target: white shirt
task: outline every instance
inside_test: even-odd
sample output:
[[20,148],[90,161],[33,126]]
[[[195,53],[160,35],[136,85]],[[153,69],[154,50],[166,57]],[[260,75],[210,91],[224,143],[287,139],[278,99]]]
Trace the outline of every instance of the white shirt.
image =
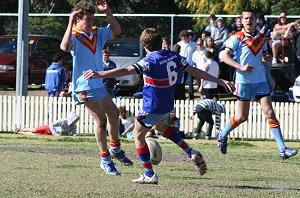
[[201,50],[197,50],[193,53],[192,58],[193,64],[194,62],[193,66],[195,64],[198,69],[201,69],[203,65],[206,61],[205,59],[205,55],[206,49],[204,48]]
[[197,47],[196,43],[194,41],[190,41],[187,43],[182,42],[184,41],[179,41],[177,44],[181,46],[180,53],[181,56],[185,57],[189,65],[192,66],[193,64],[192,58],[192,54],[196,51]]
[[[206,64],[206,66],[207,64],[209,69],[208,69],[207,73],[217,78],[218,78],[219,72],[219,66],[217,62],[213,60],[207,60]],[[203,88],[208,89],[217,88],[217,83],[216,83],[209,81],[204,80],[203,84]],[[205,69],[203,68],[202,68],[203,70]]]

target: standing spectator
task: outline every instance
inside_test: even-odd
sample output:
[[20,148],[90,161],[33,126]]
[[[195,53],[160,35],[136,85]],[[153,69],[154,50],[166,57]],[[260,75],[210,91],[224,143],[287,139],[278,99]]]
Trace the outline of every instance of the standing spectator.
[[[198,38],[196,42],[197,46],[197,48],[195,52],[193,53],[192,57],[193,65],[194,65],[199,69],[201,69],[204,64],[206,60],[205,59],[205,54],[206,50],[203,45],[203,40],[200,38]],[[201,79],[197,79],[198,87],[198,89],[200,92],[199,87],[200,89]]]
[[260,31],[259,32],[265,35],[267,39],[270,39],[270,32],[271,32],[269,23],[265,20],[265,17],[263,13],[259,13],[257,14],[256,29]]
[[291,38],[290,33],[293,28],[297,30],[294,33],[293,31],[292,39],[293,37],[294,55],[294,61],[295,73],[296,77],[300,75],[300,19],[299,19],[294,22],[291,23],[286,32],[284,36],[284,38]]
[[45,83],[45,88],[48,93],[48,96],[53,97],[58,97],[63,88],[66,81],[66,72],[64,68],[62,66],[64,63],[64,54],[62,53],[58,53],[56,54],[55,54],[52,60],[53,61],[51,65],[47,68],[46,72]]
[[199,120],[197,127],[194,133],[194,139],[199,139],[200,134],[202,130],[202,128],[205,122],[209,124],[205,137],[206,141],[211,139],[212,131],[214,123],[212,116],[212,115],[216,115],[216,134],[218,133],[220,129],[221,119],[221,113],[225,113],[225,106],[224,104],[220,104],[210,99],[203,99],[205,100],[200,100],[195,106],[193,110],[193,115],[197,114],[197,116]]
[[232,34],[236,32],[241,31],[243,27],[241,22],[241,18],[240,17],[236,17],[238,18],[235,18],[234,23],[233,23],[229,26],[229,30],[230,34]]
[[162,49],[165,49],[170,50],[170,41],[168,37],[163,37],[162,42]]
[[[182,30],[179,35],[179,38],[182,40],[177,43],[181,47],[180,51],[180,55],[186,58],[186,62],[187,61],[189,65],[193,65],[192,56],[197,47],[197,46],[194,41],[191,41],[189,35],[190,35],[188,31],[186,30]],[[186,81],[189,86],[189,99],[192,100],[194,99],[194,90],[193,83],[194,79],[193,76],[187,73],[184,74],[187,76]]]
[[[244,10],[242,14],[243,31],[237,33],[233,35],[224,43],[225,49],[220,54],[220,59],[229,65],[236,68],[236,76],[235,81],[236,89],[234,94],[238,97],[237,106],[238,110],[237,114],[230,118],[222,132],[219,133],[218,138],[218,147],[222,154],[227,154],[227,141],[229,133],[242,123],[246,121],[248,117],[250,108],[250,100],[255,100],[259,101],[261,108],[269,122],[269,127],[274,136],[279,148],[280,156],[283,160],[293,156],[297,154],[297,150],[292,149],[285,146],[280,127],[279,122],[276,117],[274,110],[272,106],[272,102],[268,86],[266,81],[264,65],[262,63],[262,59],[269,62],[272,57],[268,54],[265,36],[256,30],[256,13],[252,10]],[[233,53],[237,55],[235,60],[229,56]]]
[[[270,38],[270,27],[265,18],[263,13],[258,13],[257,16],[256,25],[256,29],[261,33],[265,35],[268,40],[269,40]],[[263,61],[264,66],[265,68],[265,72],[267,83],[269,87],[270,92],[271,94],[274,90],[274,85],[271,74],[271,70],[272,62],[268,61]],[[270,54],[271,52],[271,48],[269,42],[270,41],[267,41],[267,47]]]
[[278,54],[280,46],[281,47],[283,47],[284,41],[283,39],[285,34],[287,30],[290,25],[291,24],[287,23],[287,15],[285,11],[282,11],[280,14],[278,21],[278,23],[274,26],[271,37],[273,38],[272,43],[271,48],[272,46],[272,51],[273,57],[272,64],[276,64],[277,62]]
[[206,38],[204,42],[204,45],[207,51],[209,51],[213,53],[214,60],[217,61],[218,61],[218,50],[215,48],[214,39],[209,36],[207,37]]
[[185,70],[193,75],[197,78],[204,78],[207,80],[215,81],[226,89],[231,90],[232,86],[230,83],[214,77],[194,67],[189,66],[186,60],[182,59],[178,53],[167,50],[161,50],[162,37],[160,32],[154,28],[147,28],[142,33],[140,37],[141,44],[144,46],[147,56],[133,65],[108,71],[95,71],[89,70],[84,73],[84,78],[90,80],[94,77],[99,78],[105,78],[130,75],[135,74],[143,74],[145,83],[143,90],[143,103],[135,123],[134,135],[136,150],[144,169],[144,174],[140,175],[140,177],[132,181],[133,183],[148,184],[158,184],[158,176],[154,172],[150,158],[150,152],[145,140],[146,133],[154,126],[165,137],[169,139],[183,150],[199,172],[202,175],[206,173],[206,164],[200,152],[191,148],[183,139],[175,128],[171,127],[165,120],[174,108],[174,93],[177,75],[178,71]]
[[228,37],[229,35],[228,30],[225,26],[225,23],[222,17],[220,17],[216,19],[217,27],[213,29],[211,36],[214,40],[215,45],[218,50],[219,50],[222,45]]
[[[119,114],[118,109],[112,100],[105,87],[104,87],[102,79],[85,80],[83,76],[84,72],[90,69],[96,69],[103,72],[102,49],[106,41],[107,40],[121,33],[121,29],[119,23],[113,15],[106,1],[102,0],[96,0],[96,6],[100,11],[105,13],[110,25],[103,28],[94,27],[94,23],[95,6],[92,2],[81,1],[75,5],[69,17],[69,22],[67,28],[60,46],[63,51],[70,51],[73,57],[73,75],[72,79],[73,93],[73,98],[75,105],[84,104],[95,121],[95,136],[99,150],[100,162],[100,167],[107,173],[113,175],[120,175],[115,166],[111,158],[111,155],[126,165],[129,166],[134,165],[125,155],[121,148],[118,131],[118,120]],[[107,148],[107,131],[108,129],[110,140],[110,149]]]
[[48,125],[41,126],[33,128],[28,128],[16,129],[15,132],[16,134],[35,135],[39,134],[42,135],[46,135],[61,136],[59,135],[66,136],[72,136],[76,135],[77,131],[77,127],[76,123],[78,122],[79,118],[79,117],[76,113],[72,112],[68,115],[68,117],[63,119],[57,120],[53,122]]
[[205,42],[206,38],[211,36],[211,32],[205,31],[203,31],[201,35],[201,38],[204,43],[204,47],[206,47],[206,43]]
[[211,32],[212,34],[214,27],[215,29],[217,25],[216,24],[216,16],[213,14],[211,14],[209,18],[209,25],[207,25],[204,31]]
[[[185,76],[183,71],[179,71],[178,73],[177,80],[176,84],[175,89],[174,99],[177,100],[184,100],[186,99],[185,92]],[[179,53],[180,53],[180,47],[181,49],[180,45],[176,44],[173,45],[173,49],[172,51]],[[184,58],[183,56],[182,58]]]
[[[110,70],[116,68],[116,66],[115,62],[111,61],[110,58],[110,51],[106,49],[105,48],[102,52],[103,56],[103,65],[104,71]],[[116,79],[114,78],[106,78],[108,79],[103,79],[103,83],[111,97],[114,98],[115,98],[115,91]]]
[[[219,74],[219,67],[218,63],[214,60],[213,55],[213,53],[209,51],[206,51],[205,53],[206,63],[201,66],[201,69],[211,75],[217,78],[218,78]],[[201,81],[199,91],[201,93],[202,97],[202,99],[213,99],[215,95],[216,97],[217,91],[217,87],[218,87],[217,83],[201,79]]]

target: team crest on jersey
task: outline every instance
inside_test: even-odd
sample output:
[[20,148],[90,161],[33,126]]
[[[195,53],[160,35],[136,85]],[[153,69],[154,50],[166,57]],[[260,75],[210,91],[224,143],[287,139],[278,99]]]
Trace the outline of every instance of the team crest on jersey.
[[148,62],[144,61],[145,60],[141,60],[136,63],[138,64],[140,68],[142,68],[143,71],[147,71],[149,69],[149,65]]
[[92,27],[91,31],[93,34],[93,38],[91,39],[89,39],[89,37],[81,32],[79,29],[74,26],[72,29],[72,36],[73,36],[80,42],[84,45],[95,54],[96,53],[97,43],[97,36],[98,38],[97,31],[98,27]]

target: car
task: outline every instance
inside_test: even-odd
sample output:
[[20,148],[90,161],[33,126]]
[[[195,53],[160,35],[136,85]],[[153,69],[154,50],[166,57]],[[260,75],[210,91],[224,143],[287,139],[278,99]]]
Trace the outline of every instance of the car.
[[[117,39],[112,39],[105,42],[104,49],[108,49],[110,52],[110,59],[115,62],[117,67],[124,67],[129,66],[135,63],[141,59],[145,56],[145,51],[143,47],[140,43],[138,38],[115,38]],[[141,91],[141,90],[143,86],[143,80],[142,75],[136,74],[132,75],[130,75],[116,78],[117,83],[116,86],[116,93],[118,94],[119,91],[128,91],[132,92],[132,91],[136,92]]]
[[[60,44],[61,40],[53,37],[41,35],[29,35],[28,60],[28,84],[33,84],[40,85],[44,84],[45,80],[45,76],[47,67],[52,63],[52,58],[54,54],[60,52]],[[12,87],[15,87],[16,81],[16,70],[17,48],[17,35],[2,35],[0,38],[0,85],[4,85]],[[68,70],[71,65],[72,55],[66,54],[66,70]]]
[[296,79],[292,89],[293,91],[292,90],[293,94],[293,98],[295,102],[300,102],[300,77],[299,75]]

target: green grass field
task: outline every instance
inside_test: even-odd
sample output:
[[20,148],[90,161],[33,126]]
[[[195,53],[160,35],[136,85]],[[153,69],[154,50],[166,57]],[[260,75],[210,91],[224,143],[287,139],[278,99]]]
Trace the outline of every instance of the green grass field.
[[[99,166],[99,160],[96,143],[93,137],[56,137],[26,136],[7,134],[0,134],[0,197],[105,197],[236,197],[300,197],[300,155],[285,161],[280,160],[278,150],[275,142],[249,141],[245,142],[237,141],[229,143],[229,153],[225,155],[220,154],[217,149],[215,140],[208,141],[204,140],[186,140],[190,145],[204,154],[208,167],[208,172],[203,177],[196,172],[192,164],[178,147],[169,141],[158,139],[163,151],[163,161],[159,165],[154,167],[159,177],[159,185],[146,185],[132,184],[131,180],[137,178],[143,171],[135,153],[133,141],[123,139],[122,144],[127,154],[136,163],[131,167],[126,167],[116,162],[117,169],[123,174],[119,176],[111,176],[104,173]],[[286,145],[299,149],[299,143],[289,141]]]

